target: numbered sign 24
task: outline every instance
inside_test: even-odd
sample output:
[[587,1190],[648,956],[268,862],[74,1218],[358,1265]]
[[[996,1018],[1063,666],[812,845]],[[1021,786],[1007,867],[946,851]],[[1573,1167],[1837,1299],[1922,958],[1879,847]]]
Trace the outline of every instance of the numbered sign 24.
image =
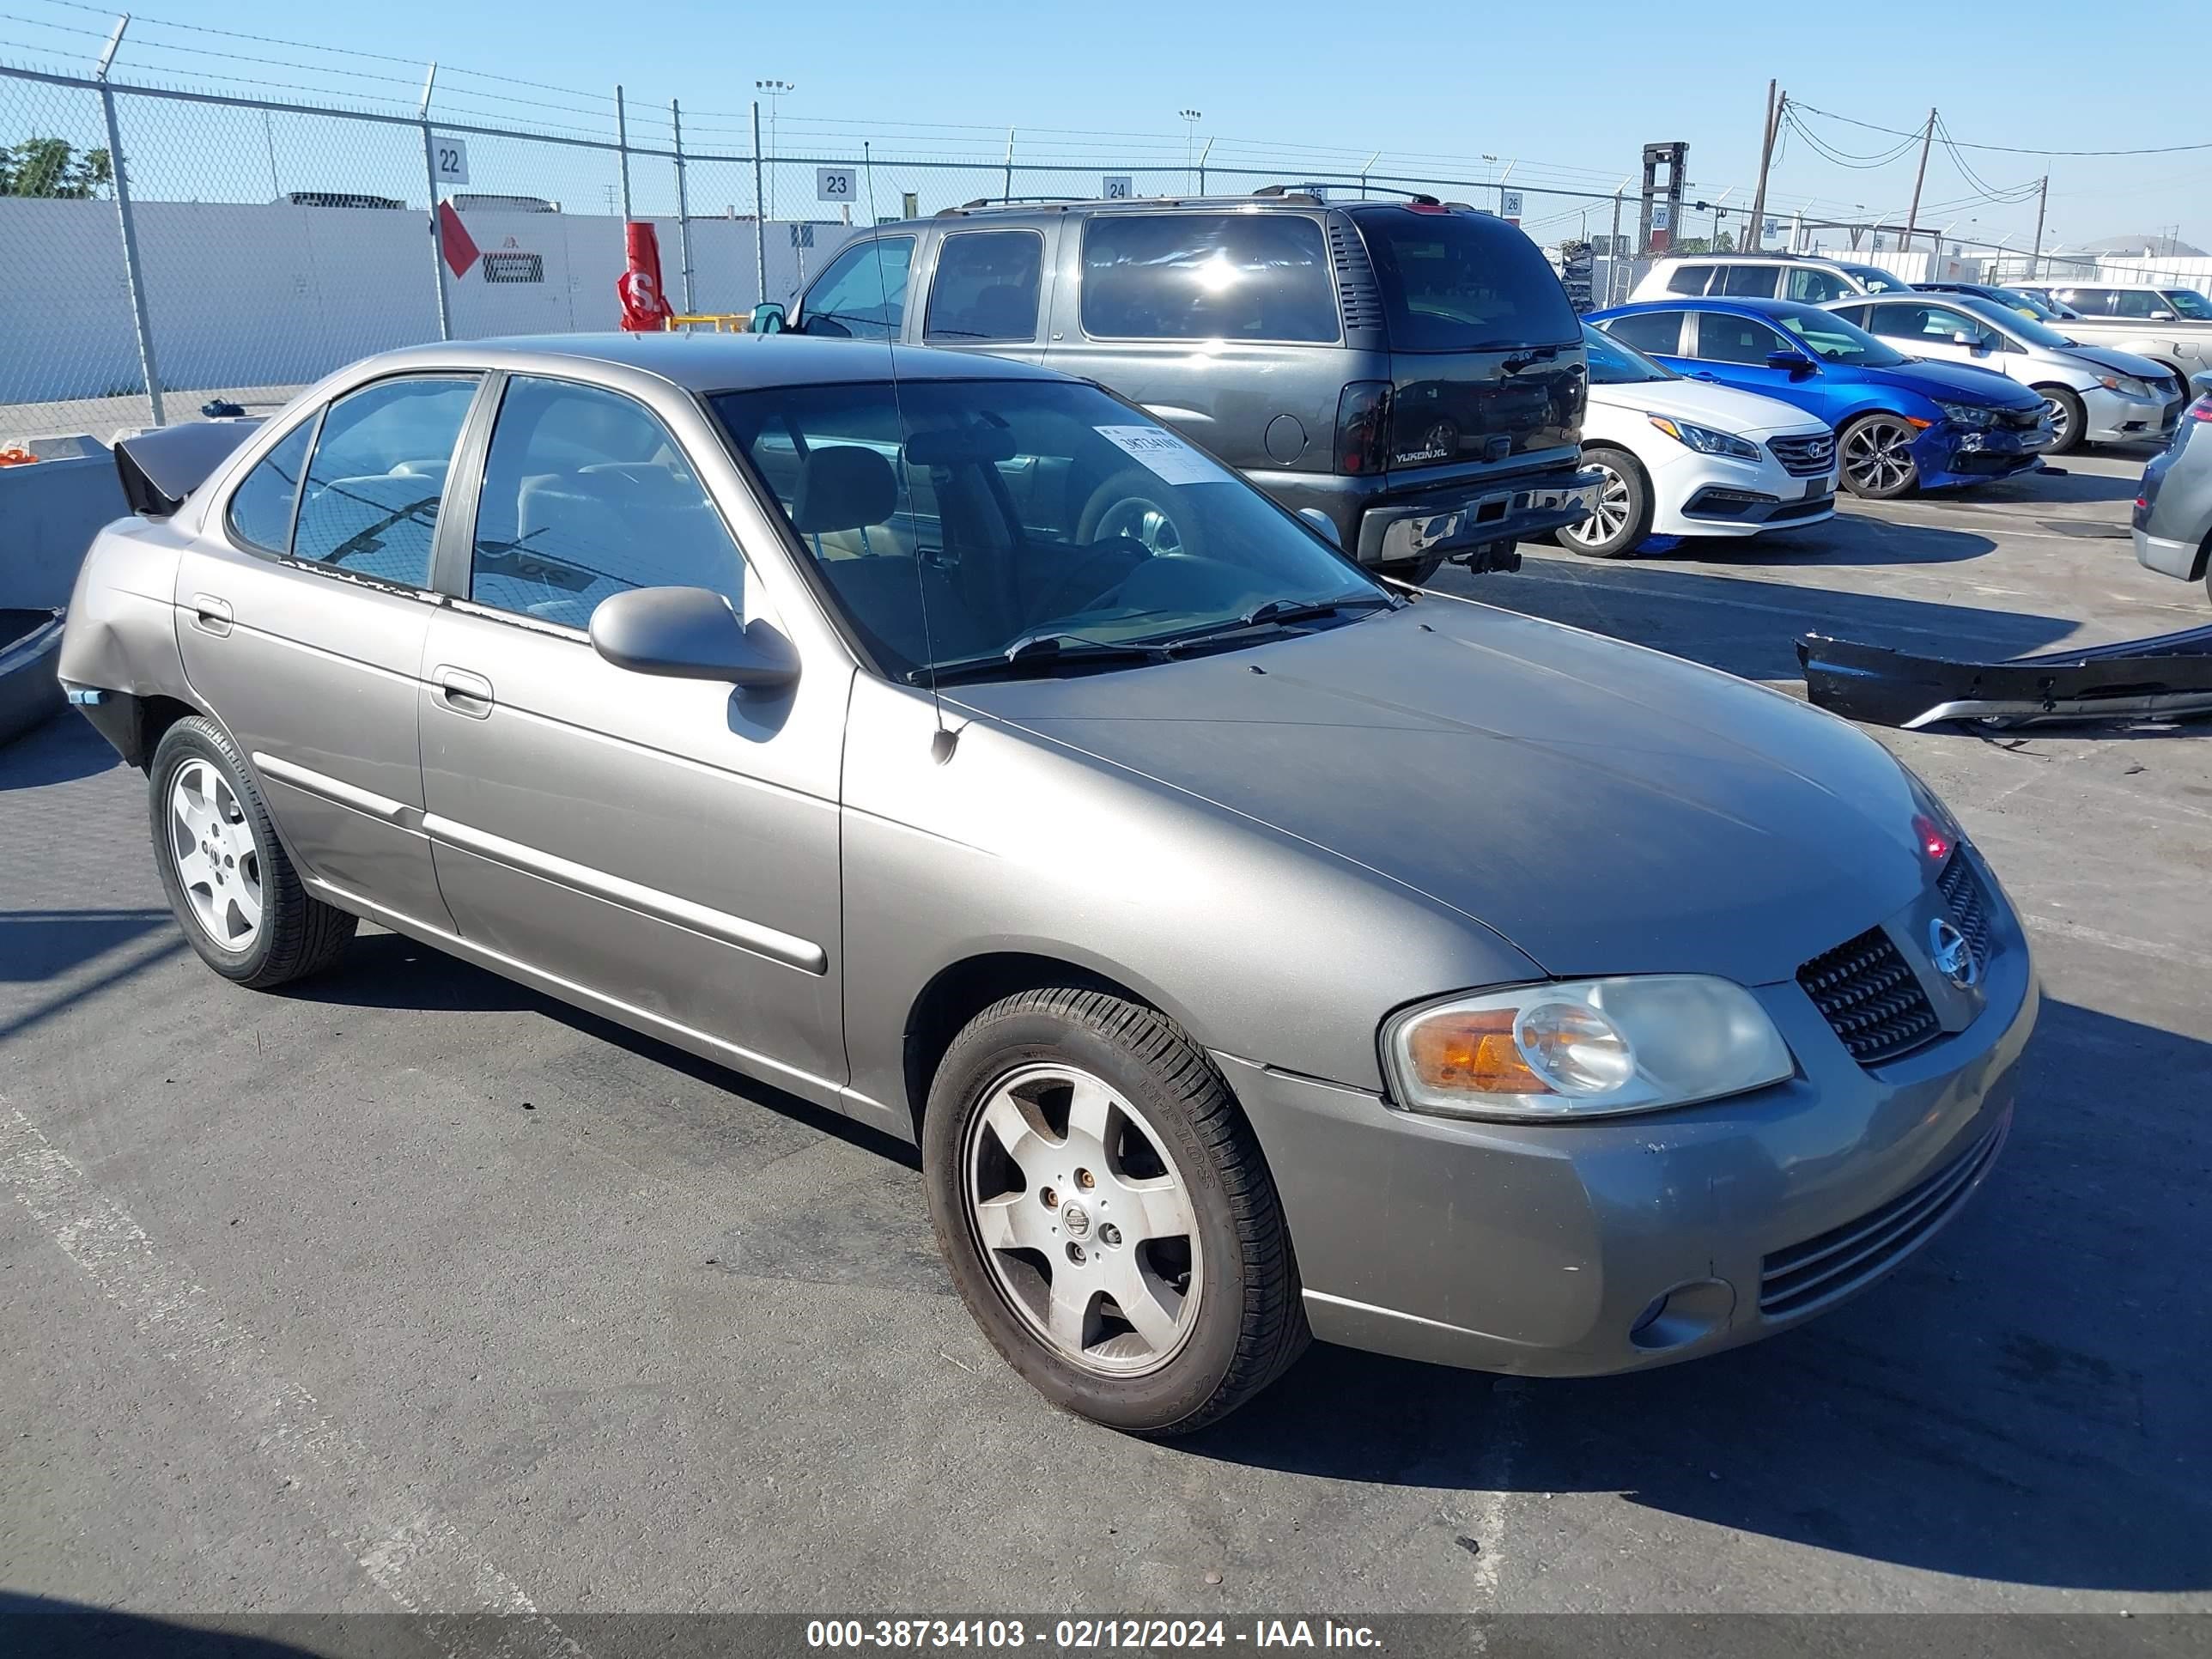
[[1133,196],[1133,179],[1132,175],[1103,175],[1102,180],[1102,197],[1105,199],[1115,200],[1129,198]]
[[850,203],[854,199],[855,174],[853,169],[848,167],[825,167],[817,170],[817,199],[827,202]]
[[467,148],[464,139],[434,132],[430,139],[432,171],[435,183],[441,187],[465,185],[470,182]]

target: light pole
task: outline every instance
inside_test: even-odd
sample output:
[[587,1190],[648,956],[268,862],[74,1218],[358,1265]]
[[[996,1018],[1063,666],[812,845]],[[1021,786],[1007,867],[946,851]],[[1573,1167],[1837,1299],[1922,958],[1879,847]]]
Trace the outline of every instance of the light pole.
[[[795,83],[783,80],[772,78],[756,80],[757,90],[765,95],[769,102],[769,156],[772,164],[776,153],[776,113],[782,96],[795,90]],[[775,218],[774,207],[778,192],[775,175],[772,167],[769,174],[769,207],[763,210],[763,218]]]
[[1194,108],[1186,107],[1176,112],[1186,125],[1186,152],[1187,190],[1194,190],[1194,142],[1195,124],[1202,118],[1202,112]]

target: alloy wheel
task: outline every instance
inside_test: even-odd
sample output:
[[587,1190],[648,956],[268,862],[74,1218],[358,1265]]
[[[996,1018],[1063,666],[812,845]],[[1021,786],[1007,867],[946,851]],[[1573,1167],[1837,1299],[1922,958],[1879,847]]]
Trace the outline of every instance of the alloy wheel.
[[248,951],[259,934],[264,911],[263,864],[243,809],[228,780],[216,766],[195,756],[180,765],[173,779],[168,804],[169,848],[179,882],[197,924],[214,943],[228,951]]
[[1851,428],[1842,447],[1842,465],[1853,484],[1871,494],[1888,494],[1901,489],[1911,482],[1916,466],[1909,451],[1917,434],[1900,422],[1882,417],[1863,422]]
[[1629,523],[1633,506],[1628,483],[1619,470],[1601,461],[1589,462],[1601,472],[1602,479],[1596,505],[1589,519],[1560,532],[1577,545],[1589,549],[1611,545],[1620,538]]
[[1205,1290],[1195,1207],[1158,1130],[1138,1109],[1099,1077],[1057,1060],[1021,1066],[996,1082],[969,1123],[962,1162],[963,1195],[969,1223],[996,1288],[1024,1323],[1062,1359],[1097,1376],[1126,1378],[1167,1364],[1190,1336]]
[[2071,438],[2071,416],[2066,406],[2056,398],[2045,398],[2045,407],[2054,434],[2051,450],[2063,451]]

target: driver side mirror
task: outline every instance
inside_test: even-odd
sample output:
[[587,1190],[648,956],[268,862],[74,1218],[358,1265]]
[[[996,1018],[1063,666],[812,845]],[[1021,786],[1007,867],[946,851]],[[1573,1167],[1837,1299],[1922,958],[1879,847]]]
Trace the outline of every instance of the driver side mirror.
[[1320,537],[1339,550],[1342,550],[1341,538],[1335,524],[1322,508],[1308,507],[1297,510],[1297,515]]
[[2152,309],[2148,315],[2148,320],[2167,322],[2175,320],[2175,313],[2170,310],[2160,308]]
[[763,620],[744,624],[724,594],[693,586],[629,589],[605,599],[592,613],[587,632],[597,654],[615,666],[646,675],[726,683],[742,691],[781,689],[795,682],[800,672],[797,653],[786,638]]
[[765,334],[784,331],[787,325],[787,314],[785,307],[779,303],[764,301],[752,308],[748,325],[748,332]]
[[1795,350],[1779,350],[1769,354],[1765,363],[1770,368],[1787,372],[1794,379],[1802,379],[1817,373],[1817,365],[1804,353]]
[[1957,346],[1964,347],[1977,354],[1985,354],[1994,349],[1995,342],[1989,337],[1961,330],[1953,331],[1950,343]]

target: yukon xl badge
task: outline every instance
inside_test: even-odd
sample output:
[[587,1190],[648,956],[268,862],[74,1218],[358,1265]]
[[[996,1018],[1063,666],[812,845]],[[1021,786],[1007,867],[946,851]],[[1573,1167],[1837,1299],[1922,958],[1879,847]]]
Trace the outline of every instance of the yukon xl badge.
[[1949,921],[1939,918],[1930,922],[1929,932],[1930,956],[1936,968],[1959,989],[1972,989],[1979,979],[1979,966],[1971,945],[1960,930]]

